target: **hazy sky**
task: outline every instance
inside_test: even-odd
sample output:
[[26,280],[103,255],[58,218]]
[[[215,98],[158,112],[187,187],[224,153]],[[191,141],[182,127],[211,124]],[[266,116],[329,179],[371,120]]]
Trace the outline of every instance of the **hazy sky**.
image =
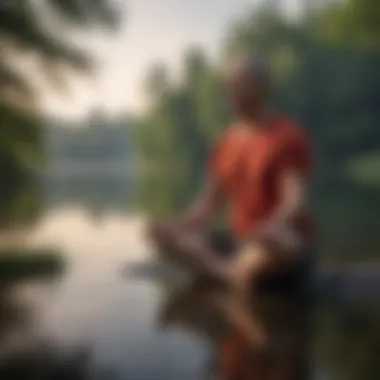
[[[144,106],[142,84],[148,68],[152,63],[158,60],[166,63],[174,70],[178,68],[184,47],[194,44],[204,47],[208,54],[213,57],[217,55],[228,26],[232,19],[244,13],[247,7],[253,7],[259,0],[126,0],[128,11],[128,22],[118,36],[114,36],[110,39],[94,37],[91,43],[98,48],[104,61],[97,80],[75,80],[72,84],[72,90],[69,95],[61,96],[54,95],[51,91],[46,92],[44,102],[49,113],[70,117],[84,116],[96,104],[102,105],[110,112],[120,112],[124,111],[137,112]],[[289,9],[297,0],[282,0]]]

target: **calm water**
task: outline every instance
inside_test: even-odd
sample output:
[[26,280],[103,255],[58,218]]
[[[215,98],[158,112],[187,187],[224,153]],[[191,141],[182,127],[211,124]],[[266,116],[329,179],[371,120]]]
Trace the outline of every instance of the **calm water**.
[[[51,281],[19,282],[3,289],[3,299],[0,309],[1,339],[3,363],[13,360],[21,350],[28,359],[25,368],[37,361],[42,369],[50,362],[60,362],[60,368],[87,367],[80,377],[67,377],[85,379],[112,378],[134,380],[152,379],[165,380],[187,380],[210,379],[215,370],[218,344],[227,330],[228,323],[223,322],[223,311],[210,307],[210,302],[200,302],[201,295],[184,287],[182,276],[157,269],[155,252],[144,240],[143,235],[145,218],[133,195],[132,185],[108,184],[93,184],[50,188],[44,195],[42,213],[28,229],[27,247],[54,247],[64,258],[67,264],[65,273]],[[380,321],[373,305],[335,304],[318,306],[315,320],[313,349],[311,365],[314,369],[311,378],[325,380],[374,380],[380,378],[379,352],[380,346]],[[12,323],[2,316],[2,309],[6,310]],[[138,272],[136,268],[152,268]]]

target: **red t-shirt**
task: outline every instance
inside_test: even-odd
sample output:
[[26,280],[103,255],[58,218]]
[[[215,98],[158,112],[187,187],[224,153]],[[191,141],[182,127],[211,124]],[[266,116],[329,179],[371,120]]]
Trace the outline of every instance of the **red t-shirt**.
[[[243,237],[252,230],[259,223],[269,218],[279,205],[280,197],[280,190],[279,181],[283,170],[290,169],[296,170],[305,176],[309,175],[311,164],[311,153],[309,141],[304,131],[293,122],[283,117],[273,117],[259,131],[254,131],[242,125],[236,124],[230,127],[223,135],[217,144],[210,158],[210,174],[221,184],[227,198],[231,202],[233,209],[233,227],[238,236]],[[311,231],[310,215],[304,215],[297,224],[302,235],[308,235]]]

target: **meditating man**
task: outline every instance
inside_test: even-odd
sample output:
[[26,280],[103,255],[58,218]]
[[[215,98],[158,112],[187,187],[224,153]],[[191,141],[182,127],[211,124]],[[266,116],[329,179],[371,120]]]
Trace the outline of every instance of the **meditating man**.
[[[235,113],[235,122],[224,132],[211,152],[208,164],[208,183],[201,199],[179,220],[167,223],[151,223],[150,236],[162,249],[172,253],[173,260],[196,273],[241,290],[255,283],[264,287],[291,288],[298,291],[304,285],[299,281],[310,258],[310,248],[312,244],[312,226],[307,199],[307,190],[311,164],[311,152],[308,139],[303,129],[288,117],[273,113],[268,106],[271,83],[270,71],[267,63],[258,56],[246,56],[235,63],[226,75],[226,88]],[[232,210],[231,229],[235,244],[229,248],[235,253],[230,260],[222,260],[220,254],[210,242],[207,233],[209,225],[226,203]]]
[[[226,76],[228,94],[235,112],[235,121],[222,135],[211,153],[208,164],[208,184],[201,199],[179,221],[151,223],[150,235],[159,247],[172,257],[174,261],[201,278],[211,280],[224,285],[235,294],[233,300],[245,298],[250,303],[233,302],[223,306],[234,322],[221,347],[220,356],[223,379],[230,380],[308,378],[308,332],[301,323],[297,349],[283,348],[268,356],[268,345],[271,340],[258,313],[260,305],[253,302],[265,294],[289,296],[302,304],[310,298],[310,267],[313,242],[313,230],[307,202],[307,190],[311,166],[311,154],[309,142],[303,130],[288,117],[277,115],[270,111],[267,102],[271,86],[270,74],[267,63],[258,57],[249,56],[237,61]],[[231,236],[217,236],[210,232],[210,224],[225,204],[232,208]]]

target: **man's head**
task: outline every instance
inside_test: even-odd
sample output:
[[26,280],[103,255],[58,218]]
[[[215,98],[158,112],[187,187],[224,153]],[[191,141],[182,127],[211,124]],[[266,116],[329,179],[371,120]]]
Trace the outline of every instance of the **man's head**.
[[261,111],[267,99],[270,88],[270,71],[269,66],[264,59],[256,55],[245,55],[247,56],[240,57],[231,67],[227,74],[227,88],[229,97],[236,112],[243,116],[254,116],[256,113]]

